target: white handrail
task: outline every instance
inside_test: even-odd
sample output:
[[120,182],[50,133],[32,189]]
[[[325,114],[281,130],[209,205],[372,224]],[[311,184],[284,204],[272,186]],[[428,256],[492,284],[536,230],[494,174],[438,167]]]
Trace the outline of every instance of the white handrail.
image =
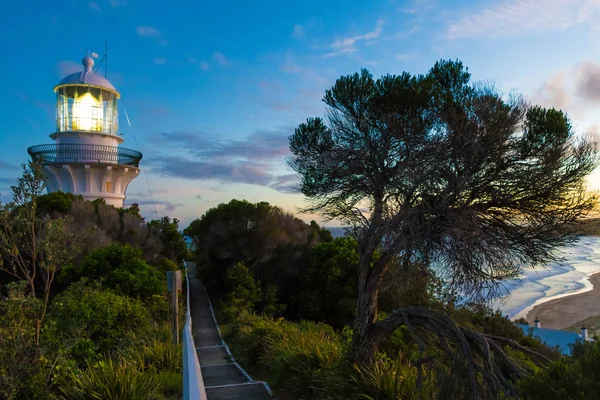
[[184,265],[186,277],[186,311],[182,342],[183,342],[183,400],[205,400],[206,396],[204,384],[191,328],[192,323],[190,311],[190,292],[189,277],[187,264],[184,260]]

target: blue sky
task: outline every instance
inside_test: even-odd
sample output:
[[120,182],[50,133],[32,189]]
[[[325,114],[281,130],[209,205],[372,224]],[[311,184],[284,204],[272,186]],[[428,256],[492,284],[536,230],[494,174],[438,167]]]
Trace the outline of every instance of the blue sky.
[[[5,197],[19,172],[17,165],[27,161],[26,147],[49,142],[54,126],[54,87],[64,75],[81,69],[80,59],[89,51],[103,55],[105,39],[109,45],[108,78],[121,93],[120,129],[125,135],[124,147],[144,151],[144,167],[159,215],[177,216],[185,224],[217,204],[236,198],[269,202],[294,212],[304,199],[288,189],[296,178],[283,161],[288,154],[287,138],[306,117],[323,115],[321,96],[338,77],[366,67],[374,74],[424,73],[440,58],[462,59],[477,80],[493,79],[502,91],[518,90],[535,103],[562,108],[569,113],[577,132],[600,133],[600,117],[596,109],[600,102],[600,0],[478,0],[342,1],[338,0],[270,1],[59,0],[51,1],[4,2],[0,7],[1,84],[4,92],[0,109],[0,193]],[[146,217],[155,217],[143,173],[129,187],[126,203],[139,202]],[[600,188],[600,174],[590,180],[591,187]],[[131,129],[124,116],[125,108],[131,120]]]

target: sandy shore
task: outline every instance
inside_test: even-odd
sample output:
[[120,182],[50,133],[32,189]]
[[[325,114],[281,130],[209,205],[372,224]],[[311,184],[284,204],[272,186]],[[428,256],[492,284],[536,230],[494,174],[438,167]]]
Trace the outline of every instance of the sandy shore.
[[536,317],[540,319],[542,327],[556,329],[562,329],[567,328],[590,317],[600,316],[600,273],[596,273],[588,278],[593,285],[593,289],[587,292],[564,297],[552,300],[536,306],[528,313],[526,318],[532,327]]

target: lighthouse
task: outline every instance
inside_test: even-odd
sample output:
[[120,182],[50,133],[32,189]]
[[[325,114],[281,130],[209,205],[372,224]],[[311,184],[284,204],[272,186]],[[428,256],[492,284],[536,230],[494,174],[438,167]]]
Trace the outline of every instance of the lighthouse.
[[50,136],[56,143],[33,146],[27,151],[34,160],[41,162],[46,176],[47,192],[63,191],[83,196],[86,200],[104,199],[105,203],[122,209],[128,184],[139,174],[139,163],[142,157],[140,152],[118,146],[125,141],[118,133],[118,120],[117,101],[120,97],[119,93],[109,81],[93,71],[94,61],[91,57],[83,57],[83,70],[67,76],[53,89],[56,94],[56,129]]

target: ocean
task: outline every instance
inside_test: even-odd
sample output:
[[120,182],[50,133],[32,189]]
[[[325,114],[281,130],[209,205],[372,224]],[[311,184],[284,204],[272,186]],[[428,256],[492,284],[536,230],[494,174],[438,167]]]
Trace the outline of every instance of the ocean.
[[[588,280],[589,276],[600,271],[600,237],[583,236],[571,246],[559,250],[561,260],[542,267],[525,269],[519,279],[512,280],[505,282],[504,286],[507,296],[493,304],[494,308],[498,308],[512,320],[525,317],[534,306],[550,300],[591,290],[593,286]],[[344,232],[342,227],[327,227],[335,237],[343,236]]]
[[505,286],[509,295],[495,305],[511,319],[517,319],[525,316],[534,306],[550,300],[584,292],[592,289],[592,285],[587,278],[591,275],[600,271],[600,237],[581,237],[574,245],[560,250],[562,260],[550,264],[544,267],[530,268],[525,269],[519,279],[506,282]]

